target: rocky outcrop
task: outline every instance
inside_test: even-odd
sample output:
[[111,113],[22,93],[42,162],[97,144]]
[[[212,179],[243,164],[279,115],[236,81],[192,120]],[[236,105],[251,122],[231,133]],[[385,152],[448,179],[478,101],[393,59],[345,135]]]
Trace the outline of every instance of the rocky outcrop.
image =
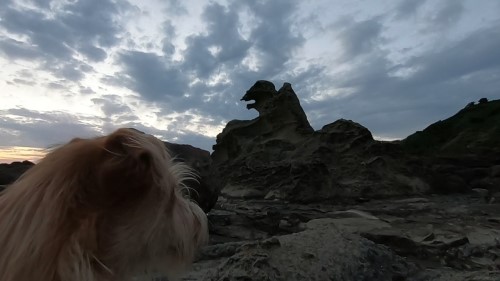
[[246,105],[248,109],[256,109],[259,113],[259,117],[252,120],[233,120],[229,122],[221,133],[217,136],[216,143],[213,148],[212,159],[217,164],[244,158],[255,150],[272,149],[269,154],[274,157],[274,153],[281,152],[285,153],[295,147],[314,131],[311,127],[296,95],[293,91],[290,84],[286,83],[279,91],[276,91],[274,86],[271,82],[265,81],[259,81],[247,91],[242,100],[248,101],[255,100],[255,103]]
[[13,162],[9,164],[4,163],[0,164],[0,185],[4,185],[4,186],[8,185],[12,183],[20,176],[26,171],[34,165],[35,164],[29,161],[24,161],[22,162]]
[[199,178],[187,182],[186,185],[191,189],[190,196],[206,213],[210,210],[216,202],[218,197],[219,193],[212,181],[209,174],[210,161],[210,152],[189,145],[164,142],[171,155],[178,161],[182,161],[191,167],[195,171]]
[[428,169],[429,180],[436,189],[447,192],[456,191],[466,191],[478,188],[485,189],[492,193],[500,191],[500,176],[497,171],[500,164],[500,116],[500,100],[490,101],[482,98],[479,104],[471,103],[452,117],[432,124],[425,129],[409,136],[401,142],[403,149],[411,154],[416,155]]
[[423,154],[436,154],[446,156],[478,156],[486,158],[498,158],[500,155],[500,127],[500,100],[487,101],[487,100],[477,104],[471,103],[454,115],[444,120],[441,120],[430,125],[422,131],[419,131],[409,136],[401,142],[404,148],[411,152]]
[[217,180],[216,185],[222,189],[222,195],[228,197],[279,199],[300,202],[310,202],[346,198],[378,197],[406,194],[416,194],[428,191],[430,187],[401,154],[401,150],[397,144],[379,142],[374,140],[369,130],[355,122],[342,119],[327,125],[315,132],[311,127],[297,97],[289,83],[285,83],[281,89],[277,91],[272,83],[267,81],[259,81],[247,91],[242,100],[248,101],[255,100],[255,103],[246,105],[248,109],[256,109],[260,115],[252,120],[232,120],[217,137],[212,156],[211,174]]

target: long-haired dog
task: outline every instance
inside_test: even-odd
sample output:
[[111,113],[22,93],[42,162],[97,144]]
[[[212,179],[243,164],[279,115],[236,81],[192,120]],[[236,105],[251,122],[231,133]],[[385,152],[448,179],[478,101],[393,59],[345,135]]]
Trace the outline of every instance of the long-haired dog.
[[191,262],[198,248],[207,241],[207,219],[203,211],[185,196],[182,180],[193,175],[186,166],[173,162],[163,143],[154,137],[132,129],[119,129],[110,135],[91,139],[76,139],[50,152],[36,165],[29,170],[0,195],[0,281],[111,281],[134,280],[138,276],[175,276]]

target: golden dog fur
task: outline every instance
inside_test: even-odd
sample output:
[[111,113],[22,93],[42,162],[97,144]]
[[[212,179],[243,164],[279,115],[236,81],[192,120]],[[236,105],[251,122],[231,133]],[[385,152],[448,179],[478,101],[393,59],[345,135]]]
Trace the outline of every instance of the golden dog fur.
[[115,281],[136,280],[132,276],[175,275],[189,265],[199,247],[206,242],[208,236],[206,216],[196,204],[185,198],[183,180],[192,176],[187,166],[173,162],[162,142],[155,138],[132,129],[120,129],[110,135],[91,139],[76,139],[53,150],[1,194],[0,199],[0,281]]

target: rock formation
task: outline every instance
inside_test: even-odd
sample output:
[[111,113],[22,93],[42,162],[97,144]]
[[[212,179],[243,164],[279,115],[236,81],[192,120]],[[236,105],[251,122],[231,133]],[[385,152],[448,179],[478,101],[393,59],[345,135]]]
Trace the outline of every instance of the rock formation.
[[405,159],[400,156],[399,145],[375,141],[369,131],[358,123],[342,119],[327,125],[315,132],[310,125],[297,97],[289,83],[285,83],[281,89],[277,91],[272,83],[267,81],[257,81],[241,99],[247,101],[255,100],[255,103],[246,105],[248,109],[256,109],[260,115],[252,120],[231,120],[219,135],[213,148],[211,172],[224,196],[232,197],[278,199],[305,202],[310,202],[346,198],[374,197],[421,193],[429,190],[429,186]]
[[289,148],[301,142],[306,137],[313,133],[312,129],[296,95],[293,91],[290,84],[286,83],[277,93],[273,84],[267,81],[257,81],[246,93],[242,99],[246,101],[255,100],[255,103],[246,105],[248,109],[256,109],[259,113],[259,117],[253,120],[233,120],[228,123],[222,132],[218,135],[212,156],[213,161],[217,163],[222,163],[245,157],[250,152],[264,148],[274,149],[285,152],[290,150]]
[[[211,174],[223,192],[218,202],[209,214],[211,245],[206,247],[185,280],[406,280],[413,281],[482,280],[487,281],[500,280],[500,250],[499,229],[500,195],[498,151],[500,112],[491,101],[470,105],[451,120],[441,121],[407,140],[394,142],[376,142],[369,131],[358,123],[342,119],[327,125],[316,131],[312,130],[294,92],[287,83],[278,91],[268,81],[258,81],[241,100],[256,102],[246,107],[258,111],[260,116],[252,120],[232,120],[218,137],[212,157]],[[371,265],[376,265],[380,270],[375,274]],[[456,195],[457,191],[473,191]],[[387,268],[387,261],[395,267]]]
[[13,162],[9,164],[5,164],[5,163],[0,164],[0,186],[4,186],[12,183],[13,182],[26,171],[34,165],[35,164],[29,161],[24,161],[22,162]]
[[199,178],[186,183],[191,189],[190,196],[193,200],[195,200],[202,209],[207,212],[213,207],[217,200],[219,193],[219,191],[215,189],[215,185],[211,183],[212,181],[209,175],[210,157],[210,152],[189,145],[164,142],[171,155],[178,161],[182,161],[191,167],[197,174]]
[[452,117],[432,124],[425,129],[409,136],[400,143],[409,154],[416,155],[429,170],[428,175],[432,185],[442,191],[466,191],[479,188],[487,190],[491,193],[500,191],[500,144],[500,100],[490,101],[484,98],[477,104],[471,103]]

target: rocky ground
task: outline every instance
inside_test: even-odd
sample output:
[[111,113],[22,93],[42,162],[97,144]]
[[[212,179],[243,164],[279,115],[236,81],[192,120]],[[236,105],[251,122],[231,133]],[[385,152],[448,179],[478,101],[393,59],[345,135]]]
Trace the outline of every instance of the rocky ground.
[[340,202],[334,205],[314,204],[303,205],[277,201],[255,200],[238,200],[221,198],[209,215],[211,236],[211,243],[201,251],[200,257],[183,280],[402,280],[474,280],[479,281],[500,280],[500,199],[484,198],[482,193],[463,195],[430,196],[376,200],[364,202]]
[[326,125],[319,130],[313,130],[290,84],[286,82],[278,91],[269,81],[257,81],[241,99],[250,102],[246,108],[258,110],[259,116],[252,120],[231,120],[217,137],[211,159],[209,177],[214,180],[209,185],[220,197],[209,213],[211,241],[184,280],[367,280],[408,280],[413,281],[436,280],[474,280],[479,281],[500,280],[500,162],[498,121],[500,117],[500,102],[488,102],[469,106],[452,117],[434,124],[403,141],[383,142],[375,140],[369,130],[356,122],[342,119]]

